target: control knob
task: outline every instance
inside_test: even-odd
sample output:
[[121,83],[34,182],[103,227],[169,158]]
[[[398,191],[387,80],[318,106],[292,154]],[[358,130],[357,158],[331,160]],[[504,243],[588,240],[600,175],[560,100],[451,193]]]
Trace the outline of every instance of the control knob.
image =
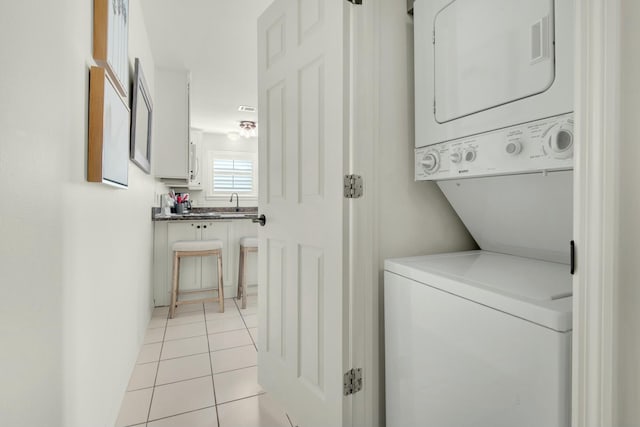
[[439,161],[439,157],[436,151],[431,151],[426,153],[420,162],[423,169],[427,174],[431,174],[437,172],[440,166]]
[[472,149],[469,149],[465,151],[464,156],[464,160],[468,162],[473,162],[476,158],[476,151]]
[[546,144],[551,153],[555,158],[562,159],[572,158],[574,145],[572,129],[566,126],[562,126],[550,132]]
[[522,150],[522,145],[521,141],[517,140],[513,140],[515,141],[508,141],[506,145],[505,146],[505,152],[510,155],[515,156],[519,154]]
[[462,160],[462,156],[461,152],[457,151],[450,154],[450,161],[455,164],[457,164],[461,162]]

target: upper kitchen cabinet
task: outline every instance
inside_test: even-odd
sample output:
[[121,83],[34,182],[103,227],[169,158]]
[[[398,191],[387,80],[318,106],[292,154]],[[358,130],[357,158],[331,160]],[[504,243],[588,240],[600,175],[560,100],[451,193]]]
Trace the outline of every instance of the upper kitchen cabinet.
[[189,147],[190,131],[190,73],[186,70],[175,70],[156,68],[155,72],[156,96],[154,107],[154,113],[155,129],[153,153],[155,177],[162,178],[183,180],[185,184],[189,181],[190,175]]

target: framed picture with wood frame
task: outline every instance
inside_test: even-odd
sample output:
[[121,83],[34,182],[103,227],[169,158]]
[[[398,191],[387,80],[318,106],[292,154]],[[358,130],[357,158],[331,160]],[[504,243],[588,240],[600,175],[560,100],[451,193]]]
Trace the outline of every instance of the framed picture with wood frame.
[[90,67],[88,149],[87,180],[91,182],[100,182],[121,188],[127,188],[128,183],[129,149],[130,127],[130,111],[126,103],[118,92],[116,86],[102,67]]
[[104,67],[111,78],[121,96],[127,97],[128,93],[129,79],[128,46],[129,0],[94,0],[93,45],[93,56],[98,65]]

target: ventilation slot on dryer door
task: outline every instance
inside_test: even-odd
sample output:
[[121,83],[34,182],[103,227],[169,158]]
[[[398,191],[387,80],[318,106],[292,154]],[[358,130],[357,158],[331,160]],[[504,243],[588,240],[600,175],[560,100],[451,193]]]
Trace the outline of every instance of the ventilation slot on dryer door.
[[549,58],[550,54],[550,35],[549,16],[546,16],[531,26],[531,38],[530,36],[531,44],[531,65]]

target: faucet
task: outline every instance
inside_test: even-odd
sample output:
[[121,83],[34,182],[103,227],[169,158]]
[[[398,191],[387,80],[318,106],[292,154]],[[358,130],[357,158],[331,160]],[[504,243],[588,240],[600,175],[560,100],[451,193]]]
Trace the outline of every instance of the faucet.
[[235,193],[235,192],[231,194],[230,202],[234,201],[233,200],[233,197],[235,194],[236,198],[236,206],[235,211],[238,212],[239,212],[239,198],[238,193]]

